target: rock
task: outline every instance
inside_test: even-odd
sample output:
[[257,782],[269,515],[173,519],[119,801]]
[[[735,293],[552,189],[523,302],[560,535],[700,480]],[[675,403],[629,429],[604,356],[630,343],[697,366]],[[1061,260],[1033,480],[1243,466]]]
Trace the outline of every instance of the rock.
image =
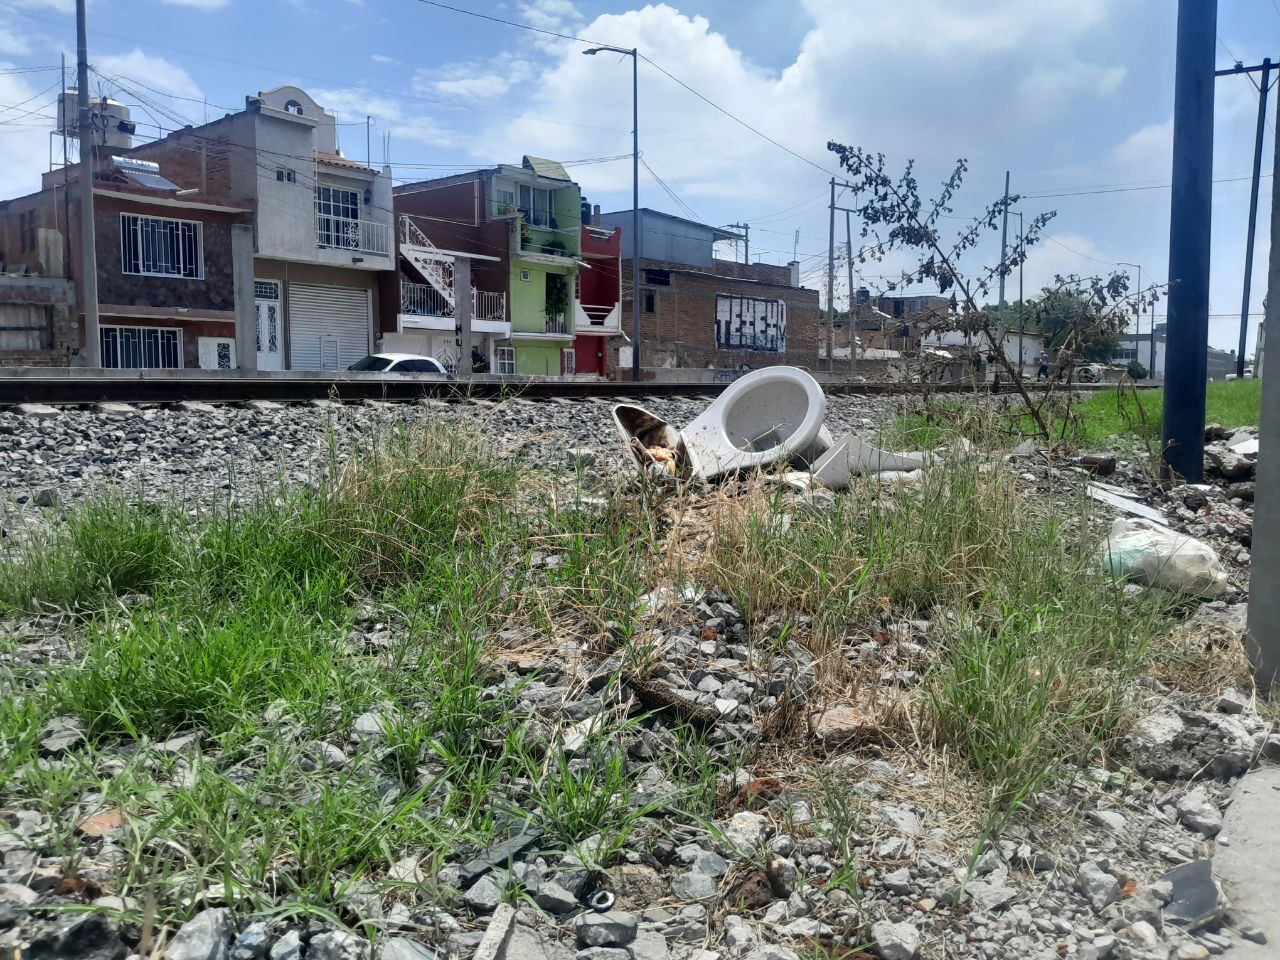
[[984,912],[989,912],[1002,906],[1015,896],[1015,891],[1003,882],[1003,878],[998,877],[994,879],[972,880],[967,887],[968,893],[975,907]]
[[49,488],[44,488],[36,492],[32,499],[33,505],[39,508],[46,509],[51,509],[57,507],[60,501],[57,491]]
[[577,951],[576,960],[632,960],[632,955],[626,947],[590,947]]
[[914,926],[905,922],[891,922],[887,920],[882,920],[873,924],[871,934],[876,951],[883,960],[914,960],[920,949],[920,935]]
[[378,956],[380,960],[438,960],[437,956],[429,947],[422,943],[397,936],[381,941]]
[[351,733],[355,739],[365,741],[379,741],[385,739],[388,719],[381,711],[367,711],[355,719]]
[[62,415],[57,408],[41,403],[19,403],[16,409],[24,416],[36,420],[56,420]]
[[534,898],[535,904],[552,914],[561,914],[570,912],[579,906],[579,901],[571,892],[557,882],[544,880]]
[[885,804],[880,809],[881,815],[892,824],[899,833],[908,836],[914,836],[920,833],[920,825],[918,816],[911,810],[901,805]]
[[1217,711],[1228,714],[1241,714],[1248,706],[1249,698],[1239,691],[1232,687],[1227,687],[1221,693],[1215,705]]
[[226,908],[210,908],[202,911],[184,924],[174,936],[165,953],[166,960],[230,960],[231,945],[237,931],[230,911]]
[[130,953],[120,934],[120,925],[115,921],[99,914],[88,914],[63,922],[42,926],[32,937],[23,950],[14,952],[14,956],[29,960],[123,960]]
[[1124,816],[1115,811],[1105,810],[1095,810],[1086,814],[1086,820],[1113,833],[1118,833],[1124,829],[1126,822]]
[[1206,960],[1210,955],[1210,951],[1201,944],[1192,942],[1187,942],[1180,945],[1173,955],[1174,960]]
[[617,906],[626,909],[641,909],[666,898],[670,892],[664,879],[654,868],[643,864],[623,864],[606,870],[610,888],[618,898]]
[[475,882],[462,896],[463,902],[474,911],[478,913],[492,913],[502,901],[503,890],[493,875],[485,875]]
[[102,401],[95,404],[94,410],[99,416],[116,417],[128,417],[137,416],[139,412],[136,407],[126,403],[111,401]]
[[761,814],[750,812],[739,812],[731,817],[724,831],[726,839],[738,847],[746,851],[754,850],[763,843],[771,829],[768,819]]
[[299,931],[295,929],[290,929],[271,946],[269,953],[270,960],[302,960],[302,944]]
[[260,960],[268,954],[271,940],[269,926],[264,922],[258,921],[249,924],[235,940],[230,953],[231,960]]
[[1255,471],[1256,462],[1232,450],[1221,448],[1210,447],[1205,450],[1206,458],[1210,461],[1214,472],[1228,480],[1242,480],[1251,477]]
[[42,732],[44,735],[40,741],[40,747],[45,754],[56,755],[61,754],[82,743],[85,738],[83,728],[77,719],[72,717],[53,717],[48,722]]
[[1160,879],[1171,884],[1172,890],[1170,898],[1164,906],[1163,915],[1166,924],[1172,924],[1193,931],[1217,921],[1221,916],[1223,908],[1218,887],[1212,876],[1211,862],[1207,860],[1198,860],[1184,864],[1165,873]]
[[575,923],[575,935],[579,947],[603,946],[625,946],[635,940],[638,924],[636,916],[631,913],[612,910],[601,913],[586,913],[579,917]]
[[663,934],[655,930],[642,929],[637,931],[635,938],[630,945],[629,949],[632,960],[669,960],[669,949],[666,939]]
[[852,706],[843,705],[830,707],[824,711],[814,724],[814,735],[823,746],[830,748],[866,735],[878,728],[873,718]]
[[674,878],[671,884],[671,891],[678,898],[686,901],[707,899],[715,896],[717,889],[715,878],[708,874],[693,870]]
[[1120,899],[1120,886],[1116,878],[1091,861],[1087,861],[1081,865],[1078,874],[1078,887],[1096,912],[1100,912],[1108,905]]
[[883,876],[880,880],[880,884],[895,894],[904,895],[912,891],[915,887],[915,883],[910,871],[904,867]]
[[1130,943],[1143,948],[1155,948],[1159,942],[1159,937],[1153,926],[1145,921],[1139,921],[1120,931],[1120,936]]
[[1189,829],[1209,837],[1216,836],[1222,826],[1222,817],[1216,806],[1208,798],[1206,791],[1202,788],[1198,788],[1185,795],[1176,802],[1175,806],[1180,822]]
[[[574,952],[569,946],[551,938],[544,931],[516,923],[511,926],[505,944],[501,948],[501,960],[573,960]],[[475,960],[483,960],[494,955],[485,951],[482,944],[475,952]]]
[[310,939],[306,952],[306,960],[365,960],[369,953],[368,941],[347,931],[331,930],[316,934]]
[[738,957],[754,948],[758,942],[754,931],[743,917],[730,914],[724,918],[724,939],[730,955]]
[[696,855],[691,867],[692,871],[703,873],[714,878],[723,877],[730,867],[723,857],[713,851],[702,850]]
[[1238,932],[1242,938],[1251,942],[1264,945],[1269,941],[1264,931],[1254,927],[1243,927]]

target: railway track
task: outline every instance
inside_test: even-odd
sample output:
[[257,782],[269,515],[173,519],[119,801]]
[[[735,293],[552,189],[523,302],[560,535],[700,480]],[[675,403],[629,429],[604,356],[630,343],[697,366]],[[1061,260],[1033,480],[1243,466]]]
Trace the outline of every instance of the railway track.
[[[729,383],[682,383],[544,380],[478,377],[465,381],[420,377],[262,375],[258,376],[174,375],[162,376],[70,370],[64,373],[0,375],[0,408],[26,403],[54,405],[81,405],[105,402],[134,403],[174,403],[184,401],[232,403],[260,400],[296,402],[330,398],[343,401],[380,400],[407,402],[425,398],[459,401],[470,399],[500,399],[518,396],[530,399],[613,397],[626,401],[647,397],[710,397],[719,394]],[[945,384],[836,382],[823,384],[824,392],[840,395],[886,395],[920,393],[926,388],[933,393],[991,392],[992,387],[959,381]],[[1077,390],[1099,389],[1100,385],[1076,385]]]

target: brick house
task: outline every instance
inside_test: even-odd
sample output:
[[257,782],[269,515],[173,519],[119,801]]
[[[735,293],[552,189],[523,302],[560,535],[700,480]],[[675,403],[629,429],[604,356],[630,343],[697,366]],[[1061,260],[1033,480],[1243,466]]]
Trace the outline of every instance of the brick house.
[[253,315],[246,324],[246,339],[253,338],[255,349],[242,351],[241,366],[264,370],[342,370],[372,351],[378,313],[379,276],[394,266],[390,167],[376,169],[340,155],[336,119],[302,89],[286,85],[246,98],[246,109],[200,126],[178,130],[160,140],[134,148],[129,155],[159,162],[177,184],[233,204],[247,204],[252,210],[253,241],[250,280],[253,285]]
[[[785,364],[813,368],[817,362],[819,338],[819,292],[800,287],[798,265],[743,264],[714,257],[714,242],[738,237],[734,233],[642,207],[640,214],[640,309],[641,361],[644,368],[677,367],[732,369]],[[628,331],[631,312],[631,227],[633,211],[605,213],[599,218],[602,226],[621,228],[622,328]],[[609,361],[611,370],[630,368],[630,347],[620,337]]]
[[[577,341],[616,332],[616,301],[606,303],[610,257],[616,265],[614,230],[584,229],[581,192],[560,163],[526,155],[519,165],[508,164],[395,187],[395,211],[401,227],[399,268],[384,291],[381,325],[383,341],[408,345],[404,337],[412,329],[422,349],[449,361],[457,347],[451,274],[453,259],[464,256],[471,260],[473,295],[473,334],[491,372],[548,377],[577,373]],[[594,372],[600,356],[596,340],[583,340]],[[598,270],[584,280],[581,272]]]
[[[249,222],[252,204],[231,202],[196,191],[181,191],[158,164],[100,154],[93,173],[100,340],[104,367],[234,367],[235,309],[232,279],[232,234],[234,225]],[[36,332],[31,324],[21,349],[1,349],[3,363],[18,365],[78,364],[84,345],[79,201],[75,189],[84,168],[80,164],[44,175],[41,192],[0,203],[0,256],[7,272],[27,275],[24,294],[11,278],[3,314],[14,315],[19,295],[29,308],[46,297],[46,329]],[[60,294],[54,280],[61,280],[67,292]]]
[[[391,168],[376,170],[339,155],[335,118],[297,87],[283,86],[246,98],[246,109],[201,126],[184,128],[151,143],[130,147],[127,140],[96,151],[94,191],[102,361],[105,367],[237,367],[266,370],[343,370],[373,348],[379,274],[392,269]],[[78,209],[74,186],[80,174],[80,164],[44,174],[41,192],[0,204],[0,258],[5,271],[72,278],[77,302],[68,332],[50,331],[42,357],[56,352],[72,362],[83,346]]]

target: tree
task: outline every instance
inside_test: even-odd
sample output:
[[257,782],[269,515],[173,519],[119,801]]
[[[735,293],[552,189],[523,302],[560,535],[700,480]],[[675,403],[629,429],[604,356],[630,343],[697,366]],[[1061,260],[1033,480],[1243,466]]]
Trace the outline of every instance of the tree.
[[[944,220],[955,219],[952,204],[967,171],[967,160],[960,159],[932,199],[923,197],[911,160],[899,175],[889,173],[884,155],[829,141],[828,146],[847,172],[864,243],[856,255],[859,262],[882,261],[889,253],[907,253],[919,258],[914,267],[902,270],[899,278],[888,287],[932,284],[953,302],[954,309],[927,325],[928,331],[951,330],[976,331],[1019,395],[1043,439],[1051,439],[1044,408],[1051,395],[1032,399],[1020,370],[1007,357],[1001,343],[1009,321],[1007,311],[1003,321],[979,307],[979,298],[987,299],[995,282],[1026,260],[1027,250],[1039,241],[1044,227],[1056,214],[1051,211],[1032,216],[999,263],[965,274],[958,265],[977,247],[984,234],[998,233],[1004,214],[1021,199],[1016,195],[1000,198],[947,239],[943,235]],[[1057,288],[1088,301],[1092,309],[1076,315],[1075,322],[1063,322],[1058,358],[1075,356],[1078,349],[1096,349],[1126,326],[1128,313],[1138,311],[1143,299],[1128,296],[1128,274],[1114,273],[1109,278],[1057,278]]]
[[1084,282],[1074,278],[1066,280],[1059,278],[1060,286],[1046,290],[1040,299],[1029,304],[1028,328],[1034,327],[1044,338],[1045,348],[1062,361],[1066,353],[1071,359],[1104,362],[1114,356],[1119,347],[1117,335],[1122,329],[1123,313],[1107,312],[1107,301],[1090,295]]

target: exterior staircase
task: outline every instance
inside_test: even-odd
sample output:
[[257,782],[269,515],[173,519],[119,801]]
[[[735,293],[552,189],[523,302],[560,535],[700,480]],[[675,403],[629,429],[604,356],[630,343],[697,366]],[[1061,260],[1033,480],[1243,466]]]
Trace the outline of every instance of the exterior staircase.
[[400,252],[413,266],[423,279],[441,295],[452,309],[456,305],[453,258],[439,250],[409,217],[402,215],[399,223],[400,229],[399,246]]

